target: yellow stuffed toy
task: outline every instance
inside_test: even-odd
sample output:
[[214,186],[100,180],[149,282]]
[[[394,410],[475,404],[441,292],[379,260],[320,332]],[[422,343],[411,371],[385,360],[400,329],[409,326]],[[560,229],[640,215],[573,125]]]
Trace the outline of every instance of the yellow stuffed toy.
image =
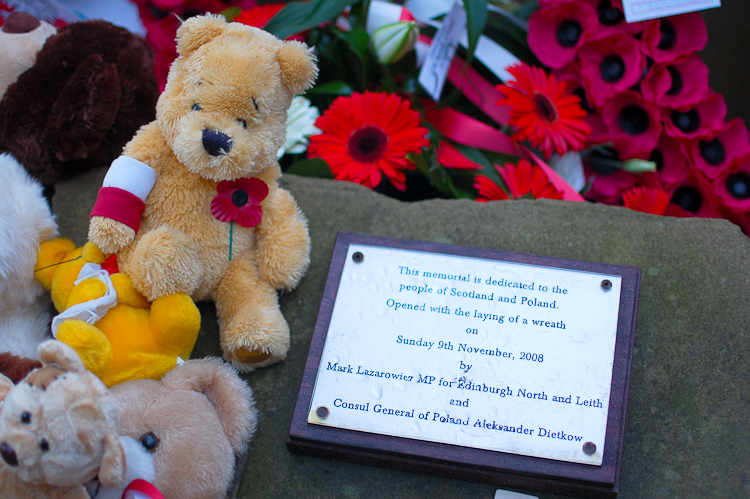
[[187,361],[195,344],[200,327],[200,314],[192,299],[185,293],[175,293],[163,296],[150,303],[134,288],[131,279],[125,274],[106,270],[109,266],[100,250],[90,242],[78,249],[70,239],[58,238],[42,244],[35,272],[37,278],[51,293],[53,303],[59,314],[53,321],[52,327],[57,339],[73,347],[78,353],[87,369],[93,372],[108,386],[135,379],[148,378],[158,380],[178,363],[178,357]]

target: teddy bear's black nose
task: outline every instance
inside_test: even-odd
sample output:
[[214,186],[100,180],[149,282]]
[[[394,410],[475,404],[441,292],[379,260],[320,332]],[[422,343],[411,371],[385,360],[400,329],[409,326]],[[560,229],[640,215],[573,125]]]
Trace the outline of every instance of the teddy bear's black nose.
[[18,464],[16,453],[13,449],[7,442],[3,442],[0,446],[0,454],[6,463],[11,466],[17,466]]
[[232,141],[228,135],[216,130],[203,130],[202,135],[202,140],[204,148],[210,155],[215,156],[226,154],[232,149]]

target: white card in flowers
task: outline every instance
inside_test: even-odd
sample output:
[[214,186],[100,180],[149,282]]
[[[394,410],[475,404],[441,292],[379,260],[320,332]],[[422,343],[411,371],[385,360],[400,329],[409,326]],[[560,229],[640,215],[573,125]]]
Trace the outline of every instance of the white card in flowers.
[[624,12],[627,22],[636,22],[646,20],[666,17],[718,7],[722,6],[720,0],[622,0]]

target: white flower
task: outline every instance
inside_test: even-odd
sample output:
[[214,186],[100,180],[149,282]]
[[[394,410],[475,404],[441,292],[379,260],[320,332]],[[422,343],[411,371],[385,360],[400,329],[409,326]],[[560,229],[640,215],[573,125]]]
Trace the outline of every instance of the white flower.
[[377,56],[380,62],[384,64],[390,64],[396,62],[414,48],[419,36],[419,29],[415,21],[402,21],[385,25],[377,29],[372,35],[372,43]]
[[300,96],[295,96],[292,101],[288,114],[286,125],[287,136],[285,142],[278,152],[276,157],[280,158],[287,153],[298,154],[306,151],[308,143],[308,137],[312,135],[322,133],[320,129],[315,126],[315,122],[320,115],[319,111],[316,107],[312,106],[309,100]]
[[561,176],[575,191],[580,192],[584,187],[586,183],[582,162],[581,154],[577,152],[571,151],[561,157],[556,154],[553,155],[548,162],[549,166]]

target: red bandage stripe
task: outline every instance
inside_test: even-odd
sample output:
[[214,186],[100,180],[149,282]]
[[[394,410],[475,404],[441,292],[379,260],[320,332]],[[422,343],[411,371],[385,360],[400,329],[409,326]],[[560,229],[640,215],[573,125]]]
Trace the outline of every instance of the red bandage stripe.
[[100,216],[112,219],[127,225],[137,232],[140,226],[142,213],[145,209],[145,204],[143,200],[128,191],[114,187],[102,187],[99,191],[97,199],[90,216]]

